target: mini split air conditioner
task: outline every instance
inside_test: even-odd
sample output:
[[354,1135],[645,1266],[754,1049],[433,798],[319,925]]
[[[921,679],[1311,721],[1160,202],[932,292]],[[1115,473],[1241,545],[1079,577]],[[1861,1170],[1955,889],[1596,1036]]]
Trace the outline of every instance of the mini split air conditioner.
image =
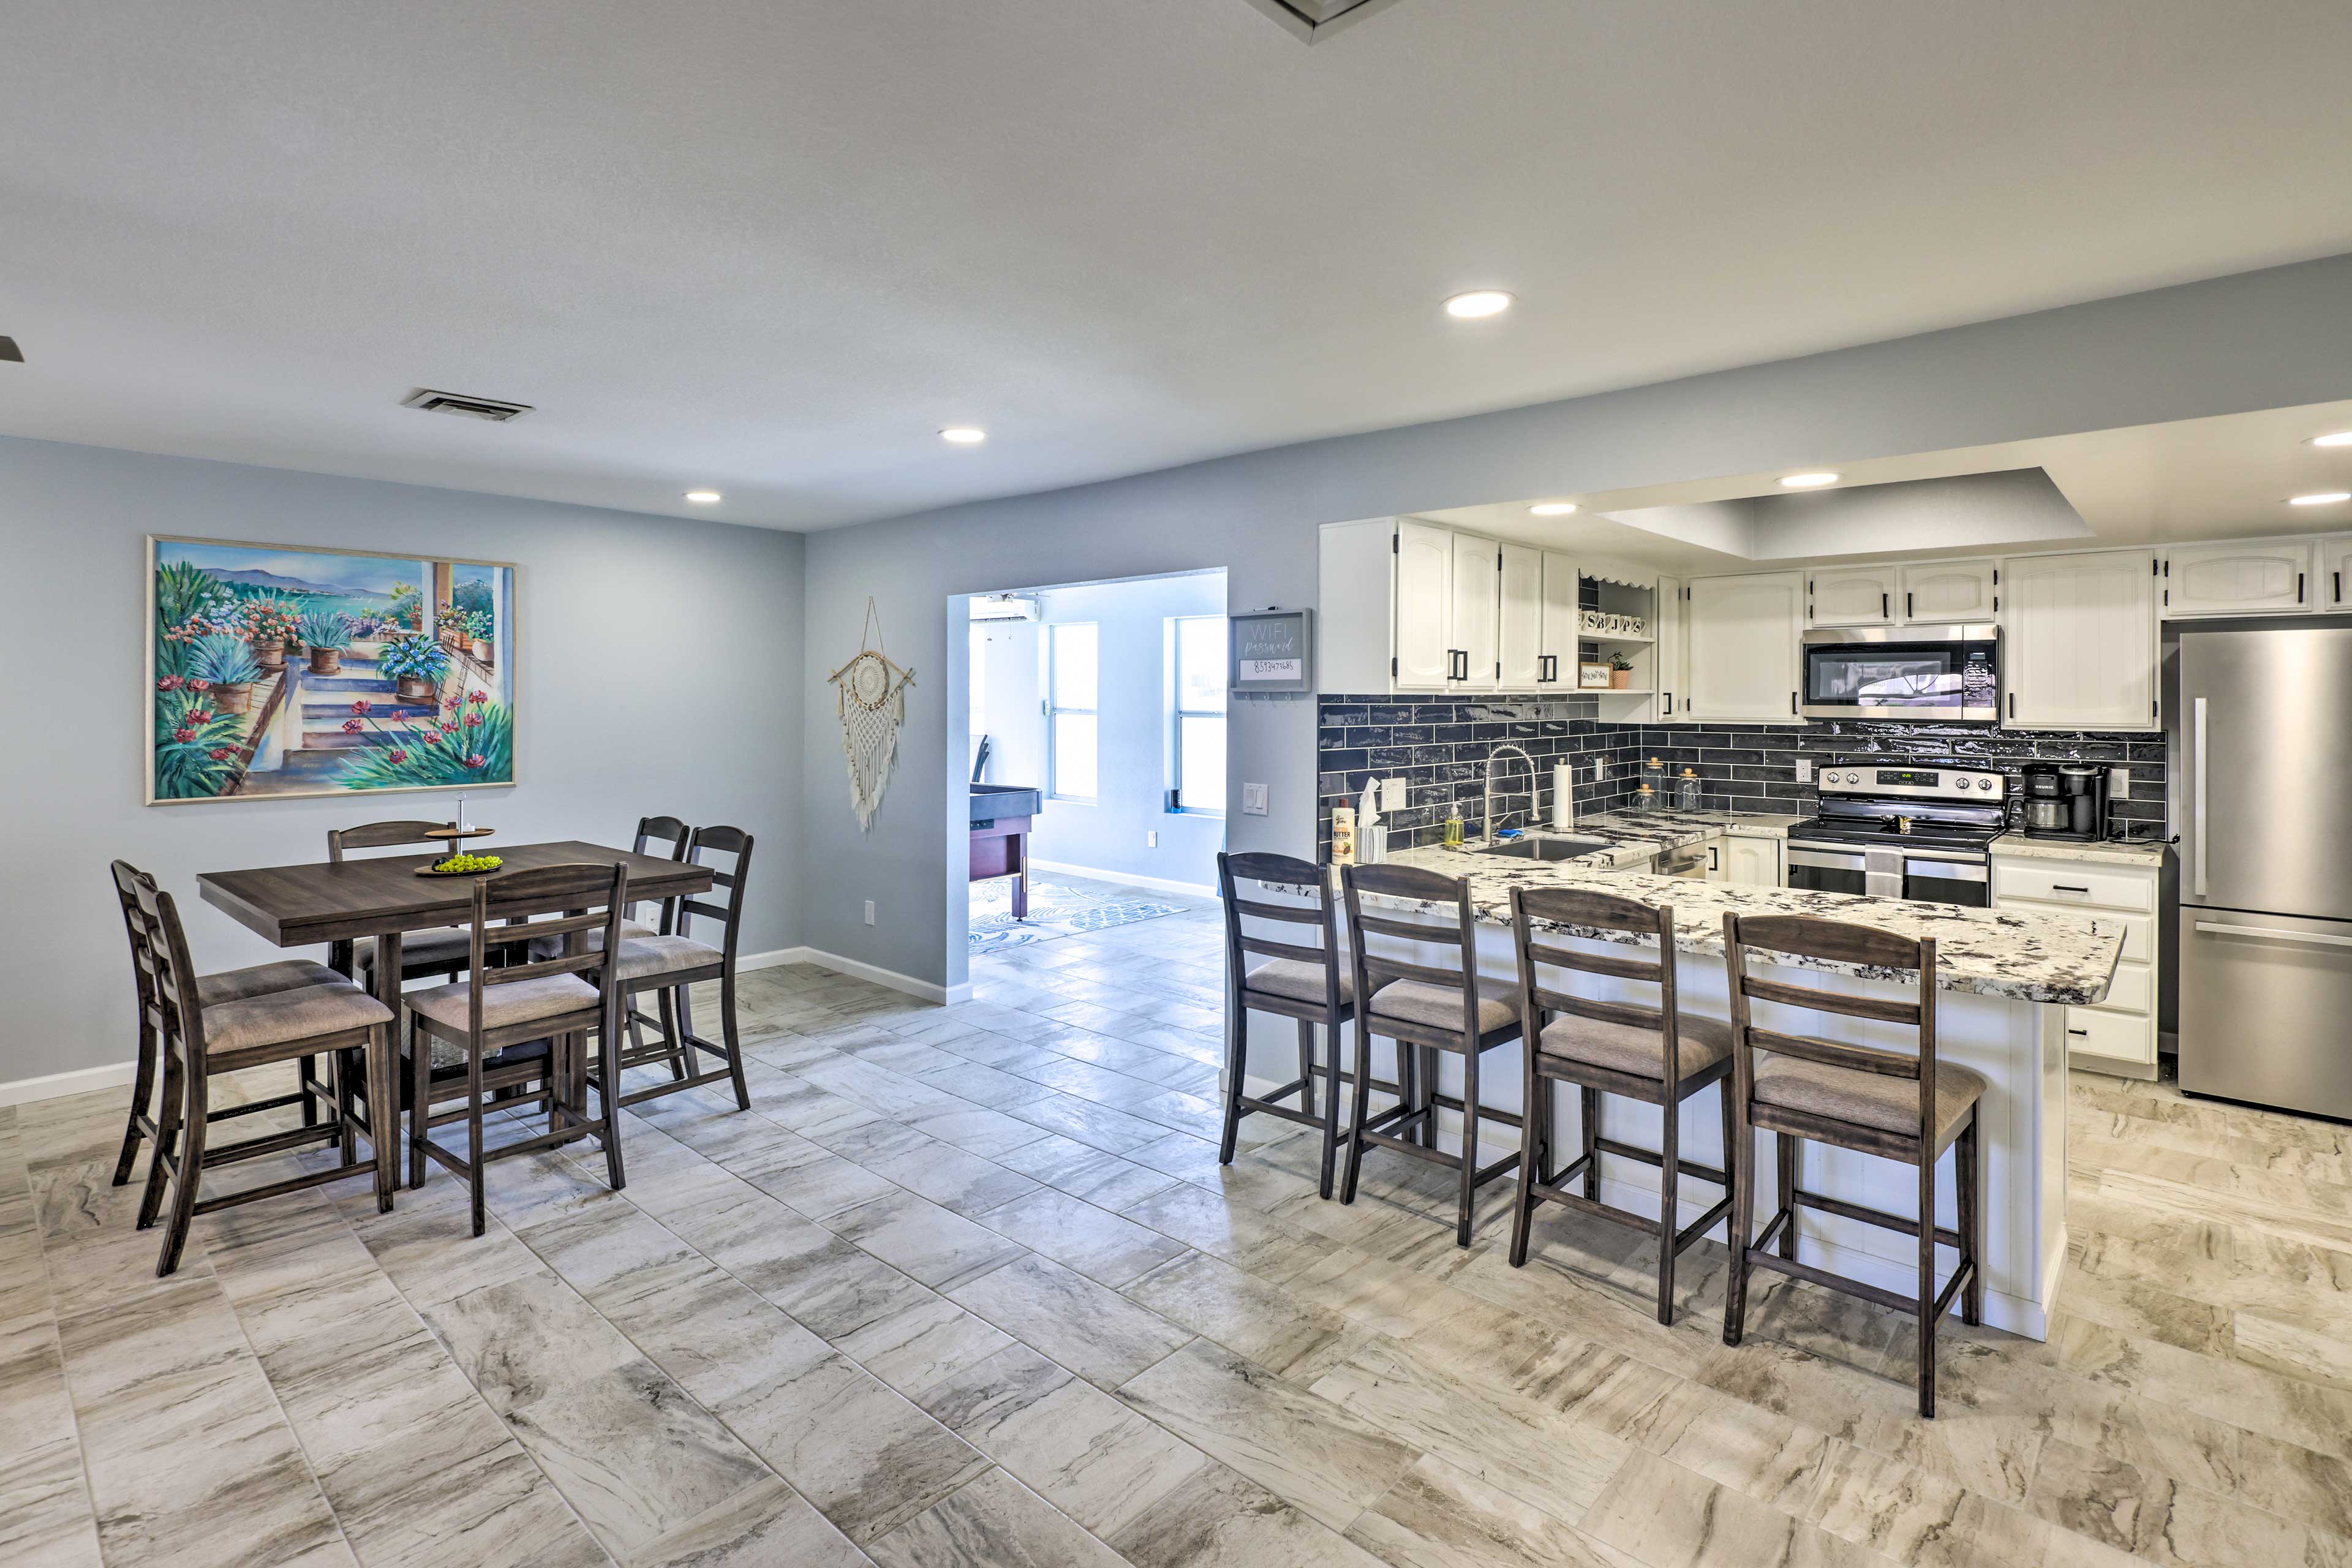
[[973,597],[971,602],[971,619],[975,622],[1014,621],[1038,621],[1041,614],[1040,603],[1035,597],[1014,595],[995,595]]

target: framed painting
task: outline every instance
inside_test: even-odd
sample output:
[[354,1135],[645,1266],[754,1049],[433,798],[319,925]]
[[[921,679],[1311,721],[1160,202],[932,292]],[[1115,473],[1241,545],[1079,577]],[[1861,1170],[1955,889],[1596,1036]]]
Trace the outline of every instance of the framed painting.
[[515,566],[508,563],[150,535],[148,540],[147,804],[498,786],[515,783]]

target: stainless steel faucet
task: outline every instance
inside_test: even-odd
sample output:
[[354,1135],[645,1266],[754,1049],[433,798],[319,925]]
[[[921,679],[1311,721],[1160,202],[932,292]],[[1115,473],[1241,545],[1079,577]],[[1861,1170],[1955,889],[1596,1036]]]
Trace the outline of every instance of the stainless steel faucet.
[[1494,826],[1492,800],[1496,764],[1508,754],[1515,754],[1526,764],[1529,782],[1528,793],[1530,796],[1529,819],[1532,824],[1538,791],[1538,777],[1531,755],[1514,743],[1496,747],[1486,762],[1483,776],[1482,836],[1490,844],[1493,839]]

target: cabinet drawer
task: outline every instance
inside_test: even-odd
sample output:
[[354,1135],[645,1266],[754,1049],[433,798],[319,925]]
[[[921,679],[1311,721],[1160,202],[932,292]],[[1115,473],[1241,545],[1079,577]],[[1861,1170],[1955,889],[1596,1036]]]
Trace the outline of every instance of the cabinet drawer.
[[2057,862],[1996,860],[1993,873],[1995,900],[2023,899],[2069,905],[2102,907],[2135,912],[2152,912],[2156,887],[2153,878],[2094,869],[2084,865]]
[[2093,918],[2091,923],[2095,935],[2112,935],[2120,928],[2123,937],[2121,955],[2125,963],[2153,963],[2155,956],[2154,920],[2148,918],[2102,914]]
[[2096,1006],[2101,1011],[2144,1016],[2151,1011],[2154,989],[2151,970],[2145,964],[2123,963],[2118,965],[2106,998]]
[[2081,1007],[2067,1007],[2064,1019],[2069,1056],[2087,1055],[2147,1065],[2155,1060],[2156,1029],[2153,1018]]

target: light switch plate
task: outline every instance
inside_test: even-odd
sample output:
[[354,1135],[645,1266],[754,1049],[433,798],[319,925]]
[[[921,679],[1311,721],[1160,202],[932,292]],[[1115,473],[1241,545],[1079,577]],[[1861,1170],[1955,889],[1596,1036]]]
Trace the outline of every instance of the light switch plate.
[[1262,783],[1253,783],[1244,782],[1242,788],[1242,810],[1244,815],[1263,816],[1268,815],[1267,785]]
[[1795,763],[1795,778],[1797,783],[1808,783],[1812,781],[1813,773],[1813,765],[1811,759],[1800,757]]
[[2110,799],[2117,801],[2131,799],[2131,774],[2128,766],[2110,766],[2109,772]]
[[1401,812],[1408,807],[1408,782],[1402,778],[1391,778],[1381,781],[1379,802],[1380,808],[1384,814]]

